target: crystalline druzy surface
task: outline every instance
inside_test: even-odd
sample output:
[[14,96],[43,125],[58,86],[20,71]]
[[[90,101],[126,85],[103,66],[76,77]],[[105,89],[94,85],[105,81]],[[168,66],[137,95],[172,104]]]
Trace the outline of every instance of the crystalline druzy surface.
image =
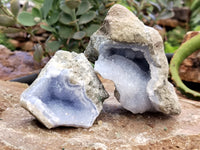
[[156,30],[143,24],[135,15],[126,8],[118,4],[112,6],[107,15],[101,27],[91,36],[90,41],[84,53],[89,60],[95,63],[95,70],[105,78],[112,80],[115,84],[115,97],[117,98],[124,108],[134,113],[142,113],[148,111],[158,111],[167,114],[179,114],[181,110],[179,102],[173,86],[168,80],[168,63],[164,51],[162,38]]
[[99,58],[95,63],[95,70],[101,74],[105,78],[114,81],[116,87],[116,91],[119,95],[115,97],[119,100],[123,107],[135,113],[142,113],[148,110],[153,110],[153,106],[152,106],[150,101],[146,90],[147,84],[150,79],[150,70],[149,65],[146,60],[144,56],[145,50],[149,47],[120,43],[113,42],[109,42],[101,46]]

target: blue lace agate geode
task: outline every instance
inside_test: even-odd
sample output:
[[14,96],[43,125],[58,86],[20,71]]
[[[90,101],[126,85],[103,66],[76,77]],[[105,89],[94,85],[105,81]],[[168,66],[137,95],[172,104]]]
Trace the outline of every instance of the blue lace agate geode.
[[156,30],[143,24],[133,13],[123,6],[118,4],[116,4],[110,8],[104,21],[102,26],[90,37],[90,41],[84,53],[89,60],[95,62],[95,70],[106,79],[112,80],[115,84],[115,96],[124,108],[134,113],[142,113],[148,111],[158,111],[167,114],[180,114],[181,109],[178,98],[172,85],[168,80],[168,69],[169,71],[167,60],[164,51],[162,38]]
[[[63,64],[60,65],[54,60],[57,59],[58,55],[73,55],[67,52],[63,52],[59,51],[50,61],[43,70],[38,78],[27,90],[22,93],[21,98],[21,102],[22,106],[32,113],[35,117],[43,123],[46,127],[50,128],[60,126],[88,127],[92,126],[102,107],[102,100],[108,96],[104,90],[98,79],[94,73],[93,70],[89,71],[88,69],[89,65],[83,54],[80,56],[76,54],[77,56],[73,58],[75,61],[77,66],[73,68],[68,68],[67,64],[70,62],[73,62],[68,59],[65,63],[63,59]],[[88,71],[84,74],[89,76],[90,78],[85,77],[85,82],[81,76],[81,80],[78,79],[77,72],[71,71],[78,66],[78,70],[82,70]],[[93,82],[93,87],[88,87],[92,84]],[[92,98],[91,94],[96,94]],[[69,83],[71,82],[75,82],[75,84]],[[78,63],[81,62],[81,64]]]

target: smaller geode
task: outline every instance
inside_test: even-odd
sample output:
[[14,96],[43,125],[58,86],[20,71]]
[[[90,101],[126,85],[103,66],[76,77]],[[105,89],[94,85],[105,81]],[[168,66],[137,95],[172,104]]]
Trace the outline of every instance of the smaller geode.
[[102,109],[102,103],[104,99],[108,97],[107,93],[93,70],[92,66],[83,54],[70,53],[65,51],[58,51],[54,56],[42,70],[38,77],[31,86],[22,93],[20,102],[22,106],[26,109],[48,128],[51,128],[59,126],[65,126],[84,127],[86,128],[91,127],[96,118],[99,114]]

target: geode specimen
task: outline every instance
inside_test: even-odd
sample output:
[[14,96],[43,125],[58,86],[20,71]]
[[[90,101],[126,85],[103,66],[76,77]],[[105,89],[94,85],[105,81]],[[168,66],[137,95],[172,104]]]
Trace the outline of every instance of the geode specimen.
[[22,106],[26,109],[48,128],[51,128],[59,126],[65,126],[84,127],[86,128],[91,126],[96,118],[99,114],[102,109],[102,103],[104,99],[108,97],[108,93],[105,91],[103,86],[96,75],[91,65],[84,55],[85,54],[77,54],[73,52],[71,53],[64,51],[58,51],[42,70],[38,77],[31,86],[22,93],[20,102]]
[[134,14],[124,7],[116,3],[109,11],[105,19],[102,27],[92,35],[88,46],[85,52],[86,57],[91,61],[95,62],[95,70],[103,77],[112,80],[115,84],[115,95],[123,107],[134,113],[142,113],[148,111],[158,111],[167,114],[180,114],[180,106],[173,86],[168,81],[168,65],[163,46],[163,42],[158,32],[152,28],[144,25]]

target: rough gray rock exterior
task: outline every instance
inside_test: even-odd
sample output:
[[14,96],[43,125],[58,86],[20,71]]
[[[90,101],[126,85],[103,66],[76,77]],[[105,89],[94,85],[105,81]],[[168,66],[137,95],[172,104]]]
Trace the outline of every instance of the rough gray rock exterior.
[[115,92],[116,98],[119,100],[123,107],[134,113],[142,113],[148,111],[158,111],[167,114],[179,114],[181,111],[177,96],[171,83],[168,82],[168,63],[164,51],[162,38],[156,30],[143,24],[134,14],[124,7],[116,3],[109,11],[105,19],[102,27],[96,32],[92,36],[88,46],[85,52],[86,57],[91,61],[95,63],[95,70],[100,73],[103,77],[114,81],[116,89]]
[[41,122],[48,128],[51,128],[59,126],[65,126],[84,127],[86,128],[91,127],[96,118],[99,114],[102,109],[102,103],[104,99],[108,97],[108,93],[105,91],[103,86],[96,75],[91,65],[87,59],[83,54],[71,53],[64,51],[58,51],[42,70],[38,77],[29,88],[24,91],[21,96],[21,106],[28,110],[32,114]]

